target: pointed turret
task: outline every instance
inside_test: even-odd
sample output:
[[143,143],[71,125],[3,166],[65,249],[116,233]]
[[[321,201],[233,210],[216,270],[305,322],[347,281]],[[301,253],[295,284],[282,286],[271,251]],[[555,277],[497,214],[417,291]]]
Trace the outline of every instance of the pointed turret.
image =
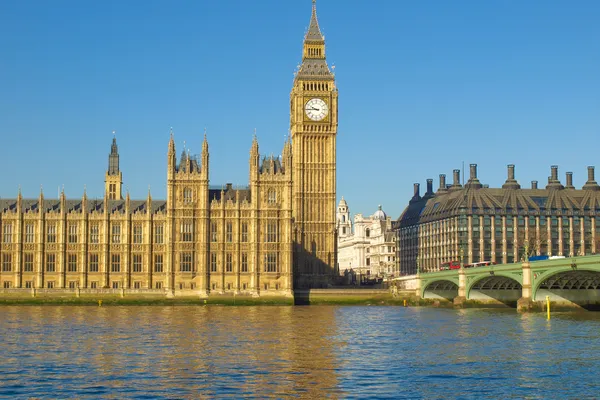
[[60,195],[60,207],[61,213],[65,213],[67,211],[66,206],[66,198],[64,190],[64,186],[63,185]]
[[130,205],[131,207],[130,198],[129,190],[127,190],[126,194],[125,205],[126,211],[126,215],[129,215],[130,211]]
[[116,140],[115,131],[113,131],[113,138],[111,147],[111,151],[109,154],[109,162],[108,169],[105,176],[105,191],[110,199],[122,199],[122,174],[119,168],[119,157],[118,148]]
[[320,30],[317,17],[316,6],[316,0],[313,0],[312,13],[309,28],[307,32],[305,37],[305,41],[319,41],[324,42],[324,38]]
[[22,212],[22,197],[21,186],[19,185],[18,189],[17,204],[16,209],[18,213]]
[[152,205],[152,199],[151,195],[150,186],[148,187],[148,191],[146,203],[146,210],[147,214],[149,214],[151,213]]
[[250,166],[250,183],[257,178],[259,167],[260,162],[259,147],[257,138],[255,129],[250,152],[250,158],[249,162]]
[[168,146],[167,164],[168,166],[168,175],[170,176],[171,174],[176,172],[176,151],[173,130],[171,127],[170,134],[170,138]]
[[44,209],[44,201],[43,188],[44,187],[40,186],[40,193],[38,199],[38,210],[40,214],[43,214],[44,212],[43,207]]
[[84,189],[82,199],[81,210],[84,215],[87,211],[87,198],[86,187],[84,184]]
[[317,79],[332,78],[333,75],[326,62],[325,49],[325,40],[320,30],[317,17],[316,5],[316,1],[313,0],[312,13],[309,27],[304,39],[302,63],[297,72],[296,79]]
[[116,140],[116,136],[114,136],[112,142],[110,155],[109,153],[109,163],[108,174],[111,175],[117,175],[119,172],[119,157],[118,148]]

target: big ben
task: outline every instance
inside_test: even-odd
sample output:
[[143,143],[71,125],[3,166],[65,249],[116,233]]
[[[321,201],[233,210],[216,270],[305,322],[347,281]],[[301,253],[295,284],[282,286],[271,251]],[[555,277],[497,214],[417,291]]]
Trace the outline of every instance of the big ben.
[[304,40],[302,62],[296,74],[290,97],[291,108],[290,123],[293,148],[293,214],[295,225],[295,247],[294,268],[295,288],[325,287],[335,271],[336,260],[335,204],[336,200],[336,140],[338,121],[338,95],[334,75],[326,62],[325,41],[318,24],[315,0],[313,0],[311,20]]

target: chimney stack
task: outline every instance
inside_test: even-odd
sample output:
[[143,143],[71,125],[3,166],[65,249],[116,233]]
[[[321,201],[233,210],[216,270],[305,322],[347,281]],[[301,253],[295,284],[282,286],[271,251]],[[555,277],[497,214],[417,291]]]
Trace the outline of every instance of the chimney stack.
[[473,180],[477,179],[477,164],[470,164],[470,179]]
[[470,164],[470,177],[468,181],[465,185],[466,188],[473,188],[478,189],[482,187],[483,186],[479,181],[477,177],[477,164]]
[[460,170],[458,169],[454,169],[453,172],[453,186],[457,186],[455,187],[461,186],[460,181]]
[[572,189],[574,189],[573,182],[573,172],[566,172],[566,183],[565,188]]
[[430,197],[434,196],[433,195],[433,179],[428,179],[426,180],[427,184],[427,189],[425,195],[425,196]]
[[551,169],[551,175],[548,179],[548,184],[546,188],[549,189],[553,189],[551,188],[558,189],[564,189],[563,185],[562,185],[558,179],[558,166],[552,164]]
[[595,180],[594,171],[594,166],[588,166],[588,179],[584,186],[583,185],[583,189],[590,190],[600,190],[600,187]]
[[440,174],[439,177],[439,185],[438,192],[445,192],[447,191],[446,182],[446,175],[444,174]]
[[414,197],[419,197],[420,185],[419,183],[414,183]]
[[503,185],[502,186],[503,189],[520,189],[520,184],[516,181],[515,176],[515,168],[514,164],[511,164],[507,165],[507,179]]
[[551,167],[551,180],[554,181],[558,181],[558,166],[554,165],[552,166]]
[[531,183],[531,189],[538,189],[538,181],[536,180],[532,180]]

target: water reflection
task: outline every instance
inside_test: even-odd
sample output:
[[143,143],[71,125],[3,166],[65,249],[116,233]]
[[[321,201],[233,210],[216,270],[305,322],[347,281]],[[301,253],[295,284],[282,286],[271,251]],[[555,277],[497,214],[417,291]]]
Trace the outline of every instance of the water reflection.
[[554,314],[549,324],[544,314],[518,314],[511,310],[448,310],[425,308],[377,307],[45,307],[2,307],[0,330],[0,397],[77,398],[212,398],[217,397],[284,398],[288,397],[309,398],[521,398],[591,397],[600,389],[594,373],[600,366],[600,314]]

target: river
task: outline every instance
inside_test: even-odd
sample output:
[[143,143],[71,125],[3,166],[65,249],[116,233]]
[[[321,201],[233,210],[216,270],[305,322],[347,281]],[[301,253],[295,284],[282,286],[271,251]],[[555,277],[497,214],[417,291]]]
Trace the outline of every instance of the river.
[[455,310],[430,308],[322,306],[260,306],[256,307],[188,306],[161,307],[157,306],[100,307],[82,306],[0,306],[0,398],[301,398],[305,399],[340,398],[413,398],[417,399],[480,398],[509,399],[588,398],[600,395],[600,313],[557,313],[547,322],[545,314],[519,314],[512,310]]

